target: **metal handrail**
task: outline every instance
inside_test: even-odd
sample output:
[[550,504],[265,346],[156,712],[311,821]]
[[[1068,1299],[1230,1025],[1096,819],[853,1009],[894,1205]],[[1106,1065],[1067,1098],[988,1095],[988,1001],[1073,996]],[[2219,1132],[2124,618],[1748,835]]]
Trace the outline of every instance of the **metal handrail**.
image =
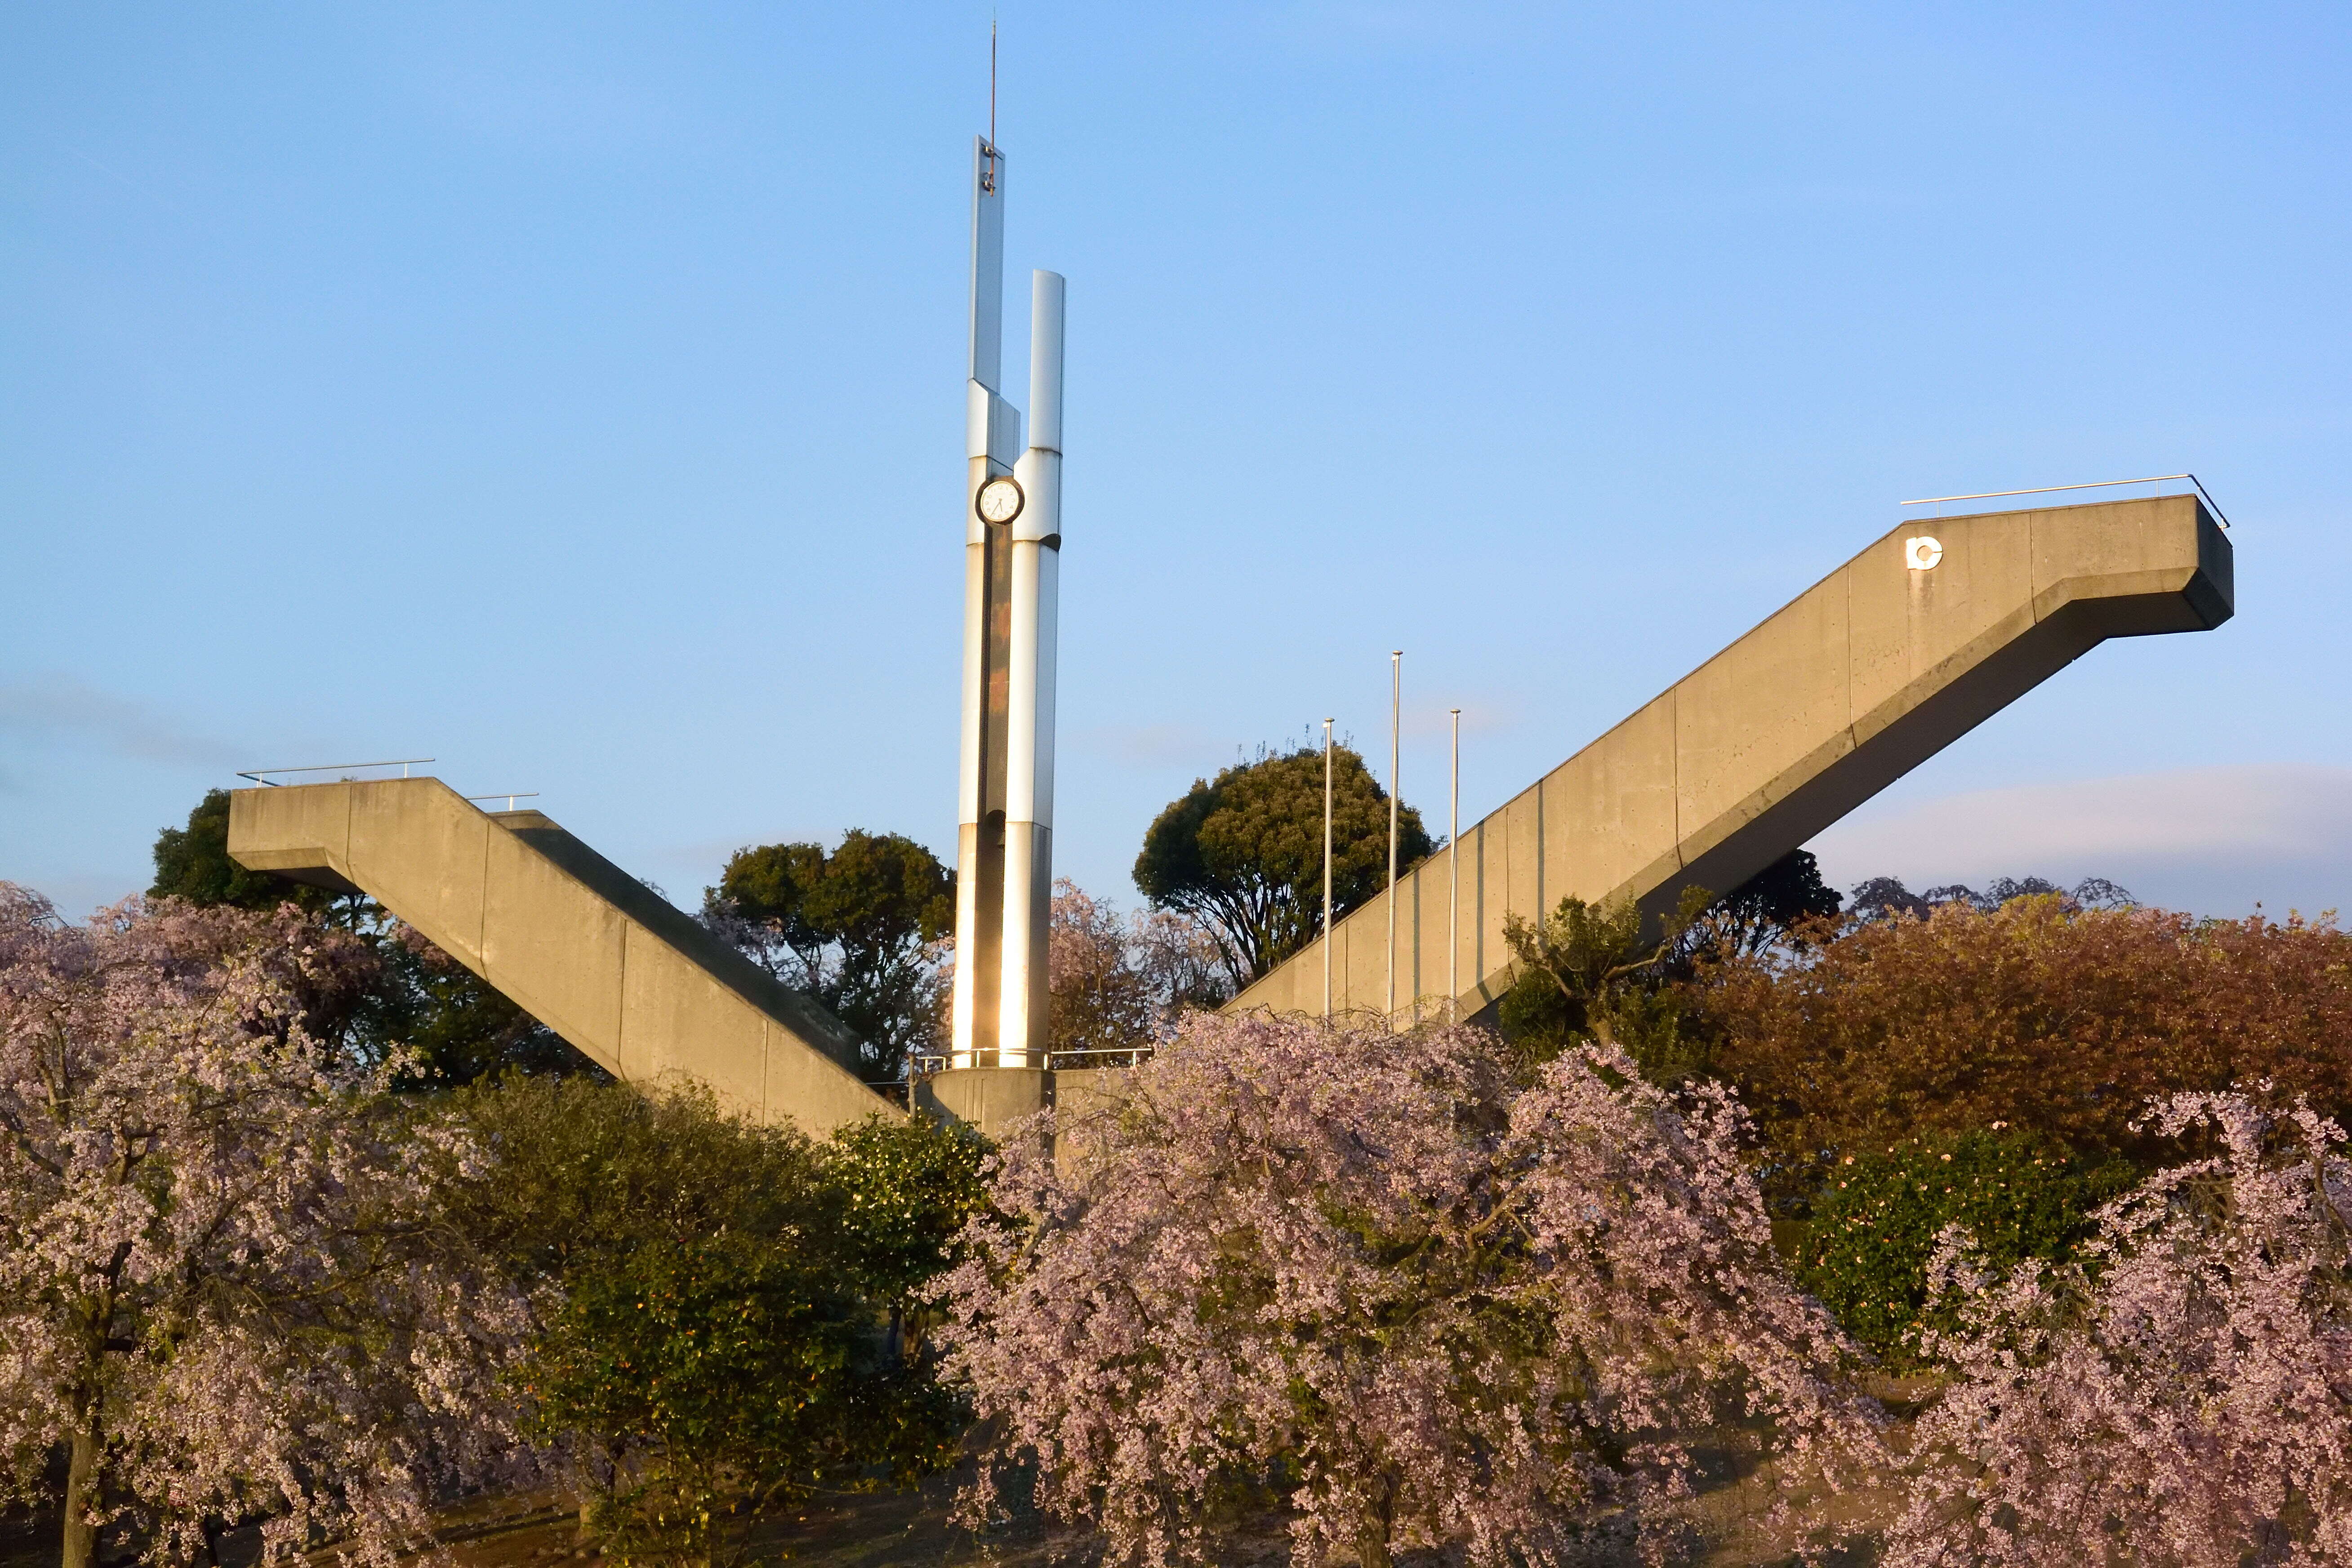
[[257,784],[268,787],[284,787],[276,784],[266,775],[277,773],[299,773],[402,765],[404,778],[410,776],[407,770],[413,765],[435,763],[437,759],[429,757],[418,759],[394,759],[373,762],[257,769],[238,771],[236,775],[254,780]]
[[508,810],[511,812],[514,808],[514,802],[521,798],[538,798],[541,792],[491,792],[486,795],[463,797],[469,803],[502,798],[509,802]]
[[[1096,1047],[1071,1049],[1050,1049],[1043,1053],[1046,1068],[1051,1068],[1058,1062],[1077,1058],[1113,1057],[1129,1058],[1137,1064],[1156,1055],[1156,1045],[1124,1047]],[[954,1052],[909,1052],[908,1059],[910,1075],[944,1070],[953,1058]]]
[[2186,479],[2192,483],[2224,530],[2231,525],[2196,475],[2185,473],[2110,481],[2033,488],[1939,497],[1903,501],[1897,504],[1906,507],[1980,499],[1997,499],[2031,494],[2052,493],[2097,488],[2116,488],[2142,483],[2159,483]]

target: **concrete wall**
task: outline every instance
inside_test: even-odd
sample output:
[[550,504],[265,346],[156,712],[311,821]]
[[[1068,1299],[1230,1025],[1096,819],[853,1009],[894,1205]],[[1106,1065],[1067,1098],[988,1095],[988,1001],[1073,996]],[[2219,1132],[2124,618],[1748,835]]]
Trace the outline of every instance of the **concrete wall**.
[[1002,1140],[1013,1124],[1045,1109],[1054,1109],[1061,1124],[1055,1139],[1055,1156],[1061,1160],[1075,1147],[1068,1131],[1075,1121],[1097,1111],[1115,1110],[1125,1097],[1124,1083],[1129,1069],[1122,1068],[982,1068],[947,1069],[918,1082],[917,1107],[933,1115],[969,1125],[992,1139]]
[[[1471,1016],[1498,998],[1510,982],[1505,917],[1539,920],[1570,893],[1591,901],[1634,899],[1654,915],[1675,905],[1685,886],[1725,892],[1811,838],[1871,795],[2106,637],[2211,629],[2234,612],[2231,545],[2195,497],[2180,496],[1913,521],[1889,532],[1692,673],[1400,880],[1396,963],[1400,1012]],[[1330,938],[1333,1008],[1343,1013],[1381,1010],[1388,975],[1386,892],[1339,921]],[[1318,941],[1246,990],[1231,1007],[1319,1012],[1325,956]],[[1458,995],[1449,991],[1448,900],[1452,878],[1459,876]],[[1924,534],[1941,542],[1941,561],[1925,572],[1906,565],[1905,541]]]
[[674,1078],[706,1083],[730,1110],[766,1122],[792,1121],[815,1136],[877,1111],[900,1113],[856,1077],[857,1043],[844,1026],[537,811],[484,813],[433,778],[246,789],[232,794],[229,851],[240,864],[332,889],[365,891],[617,1078],[648,1087]]

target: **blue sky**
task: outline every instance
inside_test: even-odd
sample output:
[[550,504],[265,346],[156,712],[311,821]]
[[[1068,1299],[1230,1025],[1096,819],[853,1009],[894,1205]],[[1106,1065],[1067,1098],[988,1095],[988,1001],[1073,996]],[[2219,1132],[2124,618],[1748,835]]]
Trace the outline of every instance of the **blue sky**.
[[[1444,710],[1465,708],[1465,820],[1488,810],[1895,522],[1903,498],[2196,470],[2236,523],[2240,616],[2215,635],[2107,644],[1915,773],[1817,845],[1834,879],[2105,874],[2159,901],[2216,912],[2343,903],[2352,879],[2346,591],[2352,553],[2352,11],[2340,6],[1050,5],[1005,0],[999,136],[1008,153],[1008,275],[1047,265],[1070,279],[1059,866],[1118,898],[1148,820],[1196,775],[1331,715],[1369,751],[1384,745],[1389,648],[1408,649],[1405,796],[1443,820]],[[421,755],[466,793],[514,789],[687,904],[739,844],[891,828],[951,852],[961,577],[961,387],[969,140],[986,117],[986,5],[34,6],[0,14],[0,867],[79,910],[144,885],[152,835],[239,767]]]

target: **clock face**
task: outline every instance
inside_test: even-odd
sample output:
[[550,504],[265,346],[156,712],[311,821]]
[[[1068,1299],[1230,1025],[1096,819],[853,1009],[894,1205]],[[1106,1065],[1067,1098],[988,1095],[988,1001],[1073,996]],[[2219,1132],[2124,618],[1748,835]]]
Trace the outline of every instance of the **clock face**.
[[977,499],[977,509],[980,516],[988,522],[1000,524],[1011,522],[1022,510],[1025,498],[1019,484],[1009,477],[1001,476],[991,479],[981,488]]

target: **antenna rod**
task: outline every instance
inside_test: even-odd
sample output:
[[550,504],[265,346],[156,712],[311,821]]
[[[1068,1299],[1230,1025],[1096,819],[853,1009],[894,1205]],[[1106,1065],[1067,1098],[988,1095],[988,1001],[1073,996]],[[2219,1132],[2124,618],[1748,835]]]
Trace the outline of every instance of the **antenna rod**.
[[989,141],[992,151],[996,141],[996,123],[998,29],[996,17],[992,15],[991,35],[991,78]]

